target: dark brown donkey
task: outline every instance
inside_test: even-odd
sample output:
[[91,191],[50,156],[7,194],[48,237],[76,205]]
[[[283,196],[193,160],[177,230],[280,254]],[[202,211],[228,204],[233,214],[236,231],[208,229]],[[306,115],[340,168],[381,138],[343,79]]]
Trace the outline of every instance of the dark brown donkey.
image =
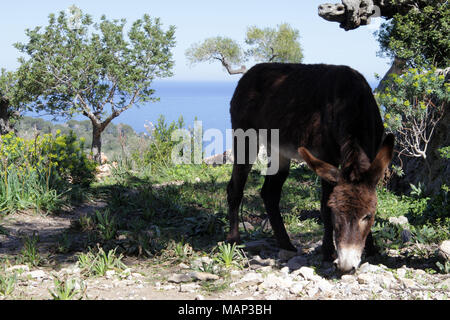
[[[375,253],[370,229],[373,224],[377,201],[376,185],[392,158],[394,139],[392,135],[387,135],[383,142],[384,129],[378,107],[368,83],[360,73],[346,66],[290,64],[258,64],[248,71],[239,82],[231,102],[231,117],[233,130],[242,129],[244,132],[279,129],[279,143],[269,141],[267,146],[271,159],[278,159],[279,169],[275,175],[266,175],[261,194],[276,238],[281,248],[296,251],[286,232],[279,208],[281,189],[289,173],[291,158],[302,159],[322,178],[321,216],[325,227],[322,248],[324,260],[333,261],[340,271],[347,272],[357,269],[364,247],[368,255]],[[245,139],[244,148],[239,149],[236,134],[234,140],[234,163],[232,176],[227,189],[228,195],[230,230],[227,239],[232,242],[239,242],[238,211],[243,195],[243,190],[256,155],[250,155],[250,139]],[[237,158],[242,158],[242,152],[246,153],[243,163],[238,163]],[[335,257],[335,244],[337,253]]]

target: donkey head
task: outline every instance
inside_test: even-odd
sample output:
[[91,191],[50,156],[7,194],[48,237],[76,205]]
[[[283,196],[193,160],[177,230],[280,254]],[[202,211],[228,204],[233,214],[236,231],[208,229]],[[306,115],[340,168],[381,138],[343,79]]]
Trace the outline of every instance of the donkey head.
[[366,239],[374,222],[377,202],[376,185],[383,175],[393,156],[394,135],[387,135],[375,159],[371,162],[362,149],[358,147],[351,161],[342,164],[341,169],[316,158],[306,149],[302,147],[298,150],[301,156],[315,173],[325,180],[335,185],[327,204],[331,211],[334,239],[337,252],[337,258],[334,263],[341,272],[351,272],[359,266]]

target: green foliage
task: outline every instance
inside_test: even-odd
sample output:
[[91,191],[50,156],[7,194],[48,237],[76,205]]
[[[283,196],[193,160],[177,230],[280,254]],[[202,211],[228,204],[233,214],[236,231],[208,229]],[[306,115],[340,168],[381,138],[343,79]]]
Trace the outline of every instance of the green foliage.
[[104,240],[111,240],[115,238],[117,231],[117,223],[115,217],[110,214],[109,210],[105,210],[104,212],[101,212],[97,210],[95,213],[95,223],[96,227],[100,233],[101,238]]
[[203,42],[194,44],[188,49],[185,54],[188,60],[192,64],[203,62],[211,62],[224,60],[233,65],[239,65],[245,61],[245,56],[242,48],[236,41],[230,38],[218,36],[205,39]]
[[243,250],[242,252],[241,248],[245,246],[236,245],[235,243],[231,245],[230,243],[222,243],[217,246],[218,253],[214,260],[220,264],[227,268],[234,267],[242,267],[242,262],[244,258]]
[[153,127],[153,124],[145,125],[150,138],[149,148],[141,155],[138,151],[132,154],[133,160],[140,166],[152,165],[151,166],[152,173],[153,172],[162,166],[163,167],[167,168],[172,166],[172,151],[174,147],[179,141],[172,141],[172,135],[176,130],[183,129],[184,125],[184,122],[181,116],[177,122],[167,123],[164,116],[161,115],[158,119],[157,123]]
[[[74,120],[70,120],[63,124],[59,124],[39,118],[25,117],[20,118],[15,125],[15,130],[17,131],[17,135],[25,139],[33,139],[36,133],[42,135],[52,133],[54,136],[59,129],[62,135],[70,135],[72,131],[79,140],[82,139],[86,142],[83,143],[83,151],[89,154],[92,143],[92,124],[90,120],[80,121]],[[136,133],[131,126],[123,123],[118,124],[110,123],[105,129],[102,134],[102,150],[109,160],[113,160],[124,154],[129,155],[137,151],[141,148],[145,148],[149,142],[149,138],[141,134]]]
[[380,31],[376,32],[381,46],[381,53],[393,58],[396,57],[405,59],[413,66],[424,66],[433,65],[438,67],[445,68],[450,64],[450,27],[449,23],[450,19],[450,7],[447,0],[430,0],[424,8],[412,8],[407,14],[396,14],[393,19],[382,24]]
[[48,290],[54,300],[74,300],[78,296],[77,300],[81,300],[87,289],[82,281],[78,289],[77,286],[77,279],[66,279],[62,280],[55,278],[54,281],[54,290]]
[[15,288],[17,282],[17,278],[16,274],[11,275],[1,274],[0,275],[0,294],[4,296],[6,296],[11,295]]
[[[275,28],[266,28],[262,29],[255,26],[248,27],[245,41],[248,47],[245,51],[238,42],[230,38],[218,36],[209,38],[200,43],[193,44],[185,53],[186,57],[191,64],[206,62],[211,62],[220,61],[230,74],[234,74],[231,66],[239,66],[250,58],[254,58],[255,61],[262,62],[285,62],[300,63],[303,58],[302,50],[299,41],[299,31],[293,28],[288,23],[284,23]],[[246,70],[239,70],[234,73],[244,73]]]
[[33,234],[31,237],[27,236],[23,236],[23,247],[20,253],[19,261],[22,263],[25,263],[30,265],[34,267],[37,267],[42,262],[42,258],[39,253],[37,246],[37,244],[39,240],[39,238],[37,234]]
[[438,151],[440,154],[441,158],[446,159],[450,159],[450,146],[448,146],[438,149]]
[[79,141],[74,134],[64,135],[57,131],[55,135],[51,134],[38,135],[33,139],[27,140],[16,136],[12,132],[0,138],[0,156],[2,160],[0,164],[0,212],[10,212],[20,209],[36,208],[38,210],[55,211],[61,204],[63,194],[70,196],[76,185],[87,187],[94,179],[96,165],[93,161],[89,160],[83,151],[83,140]]
[[103,249],[99,247],[97,251],[92,250],[87,253],[83,253],[79,255],[78,260],[78,265],[87,276],[106,276],[106,271],[111,270],[120,271],[125,269],[126,265],[121,261],[124,255],[120,254],[118,257],[116,254],[116,249],[108,251],[107,254]]
[[400,76],[393,74],[388,81],[388,85],[384,92],[377,93],[376,97],[384,115],[384,126],[390,131],[396,134],[397,142],[401,148],[399,153],[413,157],[420,157],[426,160],[426,153],[428,144],[436,126],[443,114],[445,104],[450,101],[450,85],[446,83],[443,75],[437,76],[434,68],[428,71],[421,69],[411,68],[404,74]]
[[71,14],[78,14],[77,22],[71,21],[65,12],[61,11],[58,15],[50,14],[47,26],[26,30],[27,44],[18,43],[14,46],[22,53],[29,56],[29,60],[20,59],[21,65],[18,72],[25,88],[40,93],[30,106],[37,110],[44,110],[54,115],[70,117],[77,113],[88,117],[91,122],[98,141],[93,141],[94,158],[99,161],[100,149],[100,135],[113,119],[135,105],[141,105],[158,99],[153,97],[154,91],[151,86],[154,79],[173,76],[171,70],[173,66],[171,49],[175,44],[175,27],[171,26],[164,32],[159,18],[152,18],[147,14],[135,21],[127,33],[125,31],[126,20],[109,20],[103,15],[98,23],[94,23],[90,15],[84,14],[76,7],[71,7]]
[[276,28],[266,28],[262,29],[255,26],[252,26],[248,28],[245,42],[252,47],[247,51],[247,55],[252,56],[257,61],[263,62],[300,63],[303,59],[303,55],[299,40],[299,31],[292,28],[288,23],[283,23]]

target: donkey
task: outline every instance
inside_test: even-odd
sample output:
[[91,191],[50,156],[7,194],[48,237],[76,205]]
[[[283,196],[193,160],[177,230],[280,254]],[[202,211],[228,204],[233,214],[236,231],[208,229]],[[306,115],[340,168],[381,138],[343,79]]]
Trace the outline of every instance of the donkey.
[[[279,142],[267,141],[267,147],[271,161],[278,160],[279,168],[275,174],[266,175],[261,195],[276,239],[280,248],[292,251],[297,251],[289,239],[278,208],[283,184],[288,177],[291,159],[303,160],[321,179],[322,192],[321,199],[321,216],[324,226],[322,252],[324,261],[333,261],[338,270],[345,273],[354,271],[359,266],[364,247],[368,256],[376,253],[371,232],[377,206],[376,186],[392,158],[394,143],[393,135],[384,136],[384,128],[378,107],[368,83],[361,74],[347,66],[266,63],[256,65],[241,78],[233,96],[230,109],[233,132],[239,129],[260,131],[278,129]],[[226,240],[239,243],[238,212],[247,178],[256,157],[255,153],[251,154],[249,139],[245,140],[244,149],[237,147],[237,138],[234,133],[234,160],[232,176],[227,188],[230,230]],[[238,157],[242,159],[242,151],[246,159],[239,164]]]

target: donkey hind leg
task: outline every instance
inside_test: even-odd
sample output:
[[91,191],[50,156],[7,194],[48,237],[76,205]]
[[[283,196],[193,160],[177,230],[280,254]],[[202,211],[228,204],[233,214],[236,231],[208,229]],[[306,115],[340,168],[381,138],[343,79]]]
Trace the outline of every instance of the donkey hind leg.
[[279,205],[282,187],[289,174],[290,164],[290,159],[280,158],[279,169],[275,175],[266,175],[264,184],[262,188],[261,193],[268,216],[276,239],[280,248],[292,251],[298,251],[292,244],[286,231],[280,212]]
[[240,243],[240,237],[238,228],[239,222],[239,209],[243,196],[243,192],[247,179],[252,167],[252,164],[234,164],[231,179],[227,187],[227,191],[229,211],[229,218],[230,228],[229,233],[227,236],[227,241],[233,243]]

